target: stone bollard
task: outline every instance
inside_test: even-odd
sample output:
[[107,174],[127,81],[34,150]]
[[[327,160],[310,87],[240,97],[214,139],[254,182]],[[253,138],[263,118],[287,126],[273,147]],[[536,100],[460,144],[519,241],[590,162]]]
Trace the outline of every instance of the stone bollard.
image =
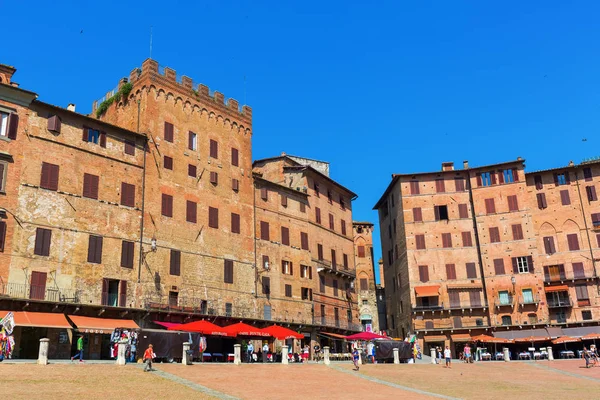
[[287,365],[288,363],[288,347],[289,346],[286,345],[282,346],[282,350],[281,352],[282,358],[281,363]]
[[324,363],[325,365],[329,365],[330,363],[329,354],[329,350],[330,350],[329,346],[325,346],[323,347],[324,359]]
[[399,350],[398,348],[394,348],[393,350],[394,364],[398,364],[400,363],[399,356]]
[[182,363],[184,365],[192,365],[192,356],[190,353],[191,343],[187,342],[183,343]]
[[505,347],[504,349],[503,347],[503,353],[504,357],[503,357],[505,362],[509,362],[510,360],[510,358],[509,349]]
[[47,338],[41,338],[40,341],[39,351],[37,364],[43,365],[47,365],[48,363],[48,359],[49,339]]
[[234,344],[234,365],[240,365],[241,363],[241,344]]
[[432,364],[436,364],[436,350],[435,348],[431,348],[430,351],[430,356],[432,360],[431,361]]
[[553,361],[554,359],[553,354],[552,347],[547,347],[548,359],[548,361]]
[[126,350],[127,342],[125,341],[122,341],[118,342],[118,350],[116,364],[119,365],[125,365],[126,363]]

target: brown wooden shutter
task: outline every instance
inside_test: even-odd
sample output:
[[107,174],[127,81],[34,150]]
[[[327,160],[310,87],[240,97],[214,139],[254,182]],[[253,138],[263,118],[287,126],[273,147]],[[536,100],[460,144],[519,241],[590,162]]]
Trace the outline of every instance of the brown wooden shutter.
[[18,128],[19,118],[18,114],[14,113],[9,114],[8,123],[8,127],[7,136],[9,139],[16,140],[17,136]]
[[281,240],[283,245],[288,245],[290,244],[289,239],[289,228],[285,227],[281,227]]
[[172,143],[174,139],[174,128],[172,124],[168,122],[165,121],[164,126],[164,140]]
[[133,268],[134,246],[134,242],[122,241],[121,264],[122,267],[131,268]]
[[568,171],[566,171],[564,172],[565,180],[566,184],[570,184],[570,176]]
[[301,232],[301,248],[304,250],[309,250],[308,234],[305,232]]
[[511,258],[512,262],[513,272],[514,274],[518,274],[519,273],[518,268],[517,258],[515,257],[513,257]]
[[135,143],[131,141],[127,140],[125,140],[124,145],[124,150],[125,154],[131,155],[135,155]]
[[462,235],[463,247],[470,247],[473,245],[472,242],[471,232],[469,231],[467,232],[462,232],[461,235]]
[[232,189],[237,192],[238,190],[239,192],[239,180],[237,179],[232,179]]
[[162,196],[161,210],[161,214],[165,216],[166,217],[173,217],[173,197],[163,193]]
[[442,244],[444,248],[450,248],[452,247],[452,243],[451,234],[449,233],[442,233]]
[[82,141],[87,142],[89,141],[89,127],[83,126],[82,133]]
[[539,190],[543,189],[542,175],[535,175],[534,177],[534,181],[536,189]]
[[[313,278],[312,270],[312,266],[309,266],[308,269],[308,276],[311,281]],[[312,299],[312,295],[311,293],[311,297]],[[312,292],[312,289],[311,290]]]
[[320,208],[316,207],[315,209],[316,219],[316,223],[321,224],[321,217]]
[[595,188],[595,186],[587,186],[586,189],[587,194],[589,202],[590,201],[595,201],[597,200],[597,196]]
[[573,270],[573,275],[575,279],[583,278],[585,277],[584,266],[582,262],[577,262],[572,264]]
[[466,267],[467,277],[469,279],[476,279],[477,277],[476,268],[476,264],[474,263],[466,263]]
[[323,252],[323,248],[322,244],[318,244],[318,260],[322,261],[324,257]]
[[469,291],[469,293],[470,303],[472,307],[480,307],[481,305],[481,292],[479,291]]
[[288,297],[292,297],[292,286],[288,284],[286,284],[285,287],[285,296]]
[[516,169],[516,168],[512,170],[513,177],[513,181],[516,182],[520,181],[519,180],[518,169]]
[[450,280],[455,280],[456,278],[455,264],[446,264],[446,271],[447,279]]
[[218,159],[218,142],[214,140],[210,139],[210,157],[217,159]]
[[476,176],[476,178],[477,186],[480,187],[482,186],[482,182],[481,173],[477,173]]
[[493,261],[494,265],[494,269],[495,275],[501,275],[505,274],[504,261],[503,259],[494,259]]
[[592,171],[591,168],[588,167],[583,169],[583,173],[585,181],[592,181],[593,179]]
[[533,257],[531,256],[526,256],[528,265],[529,273],[534,273],[534,268]]
[[458,192],[465,191],[465,180],[462,178],[455,178],[455,190]]
[[571,251],[575,251],[580,250],[579,241],[578,243],[578,238],[577,234],[568,234],[567,237],[569,250]]
[[429,281],[428,266],[426,265],[420,265],[419,268],[419,274],[420,280],[421,282],[425,282]]
[[135,207],[135,186],[124,182],[122,182],[121,187],[121,205],[123,205],[131,207]]
[[293,272],[293,263],[291,262],[289,262],[290,270],[290,275],[294,276],[292,275],[294,274]]
[[417,181],[411,181],[410,184],[411,194],[415,195],[420,194],[419,182]]
[[120,289],[119,296],[119,306],[122,307],[126,307],[127,293],[127,281],[123,280],[121,280],[119,285]]
[[520,224],[513,224],[512,227],[513,240],[522,240],[523,238],[522,225]]
[[188,176],[196,178],[197,176],[197,168],[195,165],[189,164],[188,165]]
[[333,249],[331,249],[331,263],[333,268],[335,269],[337,264],[336,261],[336,251]]
[[566,190],[562,190],[560,191],[561,201],[562,205],[571,205],[569,193],[568,189]]
[[543,209],[547,208],[547,205],[545,195],[544,193],[540,193],[536,195],[539,209]]
[[231,151],[231,162],[233,166],[239,166],[239,154],[238,149],[234,148],[232,148]]
[[436,179],[436,192],[439,193],[444,193],[445,191],[445,183],[443,179]]
[[0,252],[4,252],[4,249],[6,240],[7,226],[5,221],[0,220]]
[[329,228],[332,230],[334,230],[334,218],[333,214],[330,213],[329,216]]
[[240,232],[240,215],[235,213],[232,213],[231,216],[231,229],[232,233],[236,233],[239,234]]
[[418,208],[413,208],[413,218],[414,222],[421,222],[422,220],[422,212],[420,207],[416,207]]
[[0,192],[6,192],[6,187],[5,189],[3,185],[4,183],[4,173],[5,165],[1,163],[0,164]]
[[36,231],[35,243],[34,250],[34,254],[38,255],[47,256],[47,254],[44,254],[43,244],[44,240],[44,233],[45,229],[41,228],[37,228]]
[[41,300],[45,300],[45,293],[47,277],[47,273],[44,272],[32,271],[31,275],[30,288],[30,299]]
[[269,227],[269,223],[267,222],[261,221],[260,224],[260,231],[261,239],[264,240],[270,240]]
[[550,255],[555,253],[556,251],[555,249],[554,238],[550,236],[551,237],[544,237],[543,239],[545,251],[546,254]]
[[491,180],[491,182],[494,186],[497,182],[496,177],[496,173],[492,171],[493,172],[489,172]]
[[170,253],[170,275],[180,276],[180,261],[181,255],[180,251],[172,249]]
[[491,199],[485,199],[485,203],[486,211],[487,214],[492,214],[496,212],[495,207],[495,202],[493,198],[489,198]]
[[83,197],[95,199],[98,199],[98,193],[99,177],[97,176],[85,173],[83,181]]
[[168,156],[164,156],[163,167],[166,169],[172,170],[173,168],[173,158]]
[[493,243],[500,242],[500,236],[498,227],[490,227],[489,230],[490,242]]
[[282,194],[281,197],[281,204],[283,207],[287,207],[288,201],[286,200],[288,200],[286,195],[284,194]]
[[365,246],[358,246],[358,257],[363,258],[365,257]]
[[517,196],[515,195],[510,195],[512,196],[507,196],[509,208],[509,211],[518,211],[518,203]]
[[440,215],[439,206],[434,206],[434,216],[436,221],[439,221],[440,219]]
[[217,228],[219,227],[218,220],[218,208],[209,207],[209,227],[213,228]]
[[555,172],[556,173],[552,174],[554,178],[554,186],[558,186],[559,185],[558,180],[558,174]]
[[426,248],[425,239],[425,238],[424,234],[417,234],[419,235],[415,235],[416,245],[416,249],[421,250]]
[[498,170],[498,180],[499,184],[503,184],[504,182],[504,171],[502,170]]
[[189,222],[196,223],[197,221],[197,203],[189,200],[187,200],[186,203],[186,221]]
[[261,199],[265,201],[269,200],[268,199],[268,192],[267,188],[261,188]]
[[96,236],[95,257],[96,263],[101,264],[102,262],[102,257],[103,241],[103,237],[98,236],[97,238]]
[[218,184],[218,173],[213,171],[211,172],[210,173],[210,180],[211,184],[216,185]]
[[299,208],[300,212],[306,212],[306,204],[302,202],[299,203]]
[[48,127],[47,125],[48,130],[53,132],[60,133],[61,129],[61,122],[60,118],[56,115],[54,115],[48,119]]
[[467,204],[459,204],[458,206],[459,214],[459,218],[468,218],[468,211]]
[[106,136],[106,132],[102,131],[99,134],[99,142],[101,147],[106,148],[106,140],[107,140]]

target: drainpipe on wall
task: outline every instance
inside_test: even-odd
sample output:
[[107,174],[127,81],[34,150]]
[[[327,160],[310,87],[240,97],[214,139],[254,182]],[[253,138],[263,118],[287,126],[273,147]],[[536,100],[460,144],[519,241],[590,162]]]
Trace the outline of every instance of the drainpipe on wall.
[[[142,179],[142,195],[141,210],[140,233],[140,238],[139,242],[140,244],[139,255],[138,276],[137,283],[139,284],[141,281],[141,275],[143,256],[143,243],[144,223],[145,201],[145,188],[146,166],[146,161],[148,149],[148,138],[146,137],[144,144],[143,172]],[[140,113],[141,103],[138,98],[138,112],[137,131],[139,134],[140,126]]]
[[255,278],[255,282],[254,286],[255,286],[254,292],[255,298],[258,298],[258,276],[257,253],[257,249],[256,226],[256,184],[252,175],[252,179],[253,201],[253,230],[254,252],[254,260]]

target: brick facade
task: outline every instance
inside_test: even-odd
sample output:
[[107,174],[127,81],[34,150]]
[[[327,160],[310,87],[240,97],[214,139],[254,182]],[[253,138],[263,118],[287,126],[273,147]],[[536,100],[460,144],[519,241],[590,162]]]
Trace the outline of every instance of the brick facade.
[[355,222],[353,224],[355,250],[356,278],[355,288],[358,295],[359,319],[364,328],[370,323],[373,332],[380,332],[380,328],[377,304],[378,305],[376,290],[375,273],[374,269],[372,236],[373,230],[373,224],[368,222]]

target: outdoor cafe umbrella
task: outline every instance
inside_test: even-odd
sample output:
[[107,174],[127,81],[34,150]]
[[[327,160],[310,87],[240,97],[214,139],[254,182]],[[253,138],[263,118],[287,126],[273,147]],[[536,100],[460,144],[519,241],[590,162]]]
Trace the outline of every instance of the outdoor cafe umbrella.
[[579,338],[571,337],[567,336],[563,336],[553,340],[552,341],[553,344],[559,344],[564,343],[565,347],[565,351],[567,348],[566,343],[580,342],[582,340]]
[[387,339],[387,337],[370,332],[362,332],[352,335],[346,337],[346,340],[359,340],[370,341],[376,339]]
[[221,327],[210,322],[205,320],[200,320],[188,323],[175,325],[168,328],[168,330],[176,330],[180,331],[202,333],[200,334],[215,336],[235,336],[230,334]]
[[275,338],[279,340],[296,339],[303,339],[304,335],[292,330],[279,325],[273,325],[266,328],[263,328],[262,331]]
[[242,322],[239,322],[222,328],[222,330],[226,332],[229,336],[249,336],[268,337],[272,336],[272,335],[262,330],[262,329],[251,326]]
[[502,338],[489,336],[490,335],[480,334],[482,335],[474,336],[473,335],[472,340],[477,342],[478,341],[484,343],[493,343],[494,345],[494,354],[496,354],[497,350],[496,345],[499,343],[504,344],[508,343],[512,343],[512,341],[511,340]]

